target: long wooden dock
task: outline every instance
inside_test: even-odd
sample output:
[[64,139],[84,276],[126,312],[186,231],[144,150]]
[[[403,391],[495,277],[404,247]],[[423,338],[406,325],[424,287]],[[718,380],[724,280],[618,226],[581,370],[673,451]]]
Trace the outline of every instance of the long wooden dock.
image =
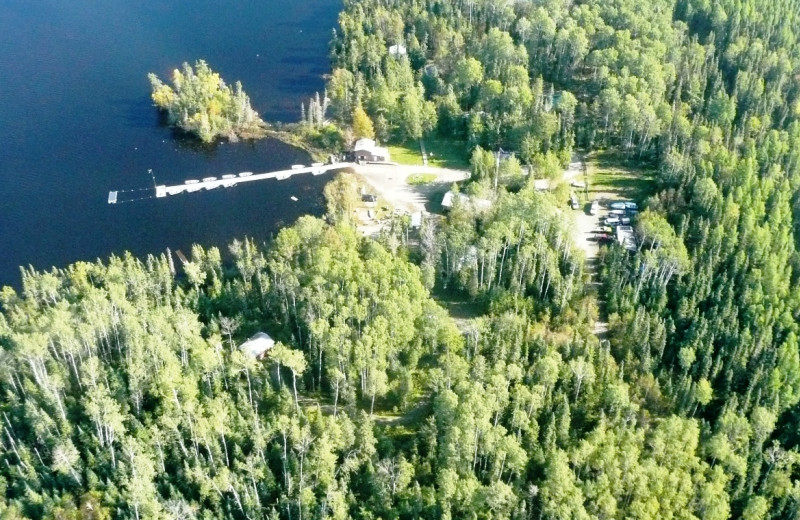
[[[284,180],[296,175],[305,174],[321,175],[331,170],[340,169],[352,166],[352,163],[345,163],[327,164],[315,163],[310,166],[297,165],[288,170],[283,170],[264,173],[243,172],[238,174],[230,174],[219,177],[208,177],[201,180],[189,180],[177,185],[156,185],[155,190],[155,196],[159,198],[182,193],[189,193],[220,188],[232,187],[243,183],[269,179]],[[110,191],[108,200],[108,204],[116,204],[118,200],[117,191]]]

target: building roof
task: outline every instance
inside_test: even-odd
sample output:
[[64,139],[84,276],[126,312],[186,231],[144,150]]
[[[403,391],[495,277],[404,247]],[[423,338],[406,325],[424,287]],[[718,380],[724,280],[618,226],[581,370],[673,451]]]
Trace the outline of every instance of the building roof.
[[356,141],[354,146],[354,150],[369,150],[376,147],[376,143],[373,139],[365,138],[361,138]]
[[238,349],[252,358],[259,358],[262,356],[274,346],[275,342],[269,335],[263,332],[258,332],[245,342]]
[[407,54],[407,50],[405,46],[401,44],[397,44],[390,46],[388,49],[389,54],[393,56],[400,56],[405,55]]
[[[455,195],[453,191],[448,191],[444,196],[441,203],[442,207],[447,208],[451,208],[454,204],[454,197]],[[461,202],[465,204],[469,202],[469,197],[463,194],[459,193]]]

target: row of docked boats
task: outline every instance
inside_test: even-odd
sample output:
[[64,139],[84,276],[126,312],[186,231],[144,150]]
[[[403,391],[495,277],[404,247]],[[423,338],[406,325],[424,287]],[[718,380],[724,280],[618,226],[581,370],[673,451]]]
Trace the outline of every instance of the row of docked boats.
[[[186,180],[184,184],[187,186],[186,192],[195,192],[204,188],[211,189],[218,187],[220,185],[206,186],[200,186],[201,183],[210,183],[219,180],[217,177],[209,176],[211,177],[206,177],[201,180],[193,179]],[[245,178],[253,175],[253,172],[242,172],[238,174],[226,174],[221,177],[221,181],[229,181],[220,184],[224,186],[231,186],[235,184],[235,182],[229,182],[239,178]]]

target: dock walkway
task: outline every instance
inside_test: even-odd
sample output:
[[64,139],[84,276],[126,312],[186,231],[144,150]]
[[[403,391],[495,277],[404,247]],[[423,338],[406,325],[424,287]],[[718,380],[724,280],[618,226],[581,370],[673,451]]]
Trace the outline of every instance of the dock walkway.
[[[155,190],[155,196],[159,198],[182,193],[190,193],[205,190],[210,190],[222,187],[226,188],[235,186],[243,183],[269,179],[284,180],[296,175],[305,174],[321,175],[329,171],[354,166],[350,163],[339,163],[324,165],[320,163],[316,163],[311,166],[294,167],[290,169],[264,173],[243,172],[236,175],[225,175],[220,178],[208,177],[202,180],[192,180],[176,185],[156,185]],[[118,202],[117,191],[110,191],[108,199],[108,204],[114,204]]]

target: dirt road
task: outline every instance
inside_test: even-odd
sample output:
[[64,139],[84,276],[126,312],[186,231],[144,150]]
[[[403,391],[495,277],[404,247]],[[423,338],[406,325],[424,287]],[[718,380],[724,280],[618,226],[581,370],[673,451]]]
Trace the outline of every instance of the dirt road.
[[[597,272],[598,266],[600,217],[608,211],[602,207],[595,216],[589,213],[591,202],[587,202],[581,209],[573,211],[573,215],[575,219],[575,225],[573,229],[573,238],[576,245],[584,251],[586,258],[586,268],[590,278],[589,284],[595,294],[602,312],[603,299],[601,293],[601,285],[598,280]],[[575,180],[584,181],[583,174],[583,158],[577,154],[573,154],[571,163],[564,172],[564,180],[570,183]],[[608,329],[608,323],[601,317],[594,322],[593,331],[598,338],[605,339]]]
[[[405,209],[410,212],[421,211],[431,211],[432,207],[438,207],[440,200],[430,197],[445,193],[454,182],[463,181],[471,175],[468,171],[424,166],[394,165],[386,164],[367,164],[354,166],[354,171],[375,189],[377,193],[395,207]],[[436,175],[436,180],[428,184],[415,186],[407,184],[407,178],[413,174],[431,174]]]

